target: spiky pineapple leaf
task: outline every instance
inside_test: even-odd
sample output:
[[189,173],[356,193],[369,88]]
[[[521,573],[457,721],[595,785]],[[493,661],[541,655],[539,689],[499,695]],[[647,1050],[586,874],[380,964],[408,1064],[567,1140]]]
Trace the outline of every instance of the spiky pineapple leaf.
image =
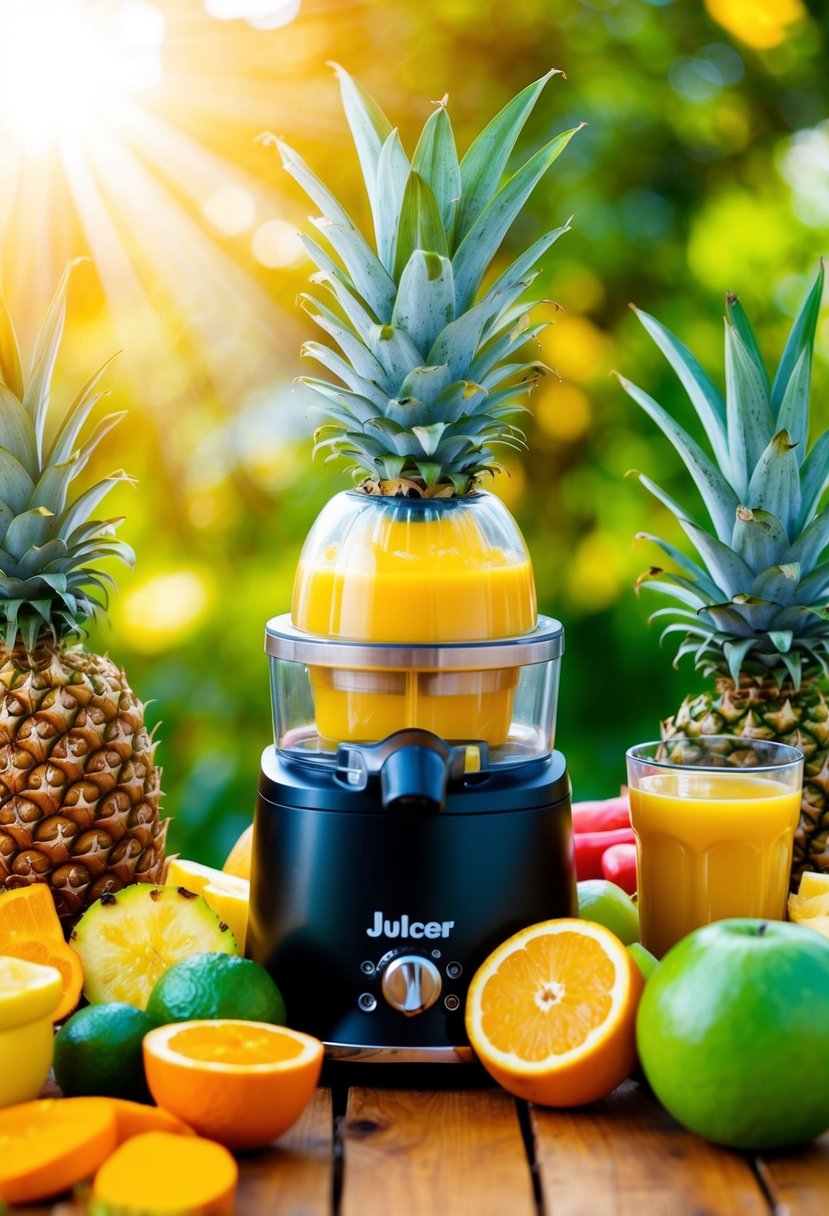
[[801,351],[787,385],[777,414],[776,425],[779,431],[787,431],[796,450],[795,454],[798,464],[802,465],[806,458],[806,447],[808,438],[809,402],[811,379],[811,348],[806,347]]
[[381,148],[392,132],[392,125],[378,104],[362,85],[339,64],[331,63],[339,82],[344,111],[351,131],[372,208],[376,197],[376,174]]
[[782,524],[788,537],[794,538],[796,531],[796,524],[800,511],[800,483],[795,444],[791,444],[788,432],[782,429],[772,438],[753,471],[746,495],[746,504],[750,509],[761,508],[775,516]]
[[736,328],[726,318],[725,337],[726,411],[731,481],[740,498],[745,496],[753,472],[765,449],[767,436],[774,430],[767,386]]
[[714,452],[718,465],[725,470],[730,466],[726,425],[726,406],[721,394],[688,347],[682,342],[656,318],[632,304],[632,310],[673,368],[699,417]]
[[46,463],[53,464],[60,463],[70,457],[80,433],[94,407],[105,393],[94,393],[95,388],[115,357],[113,354],[90,377],[78,392],[68,409],[63,420],[56,433],[46,459]]
[[392,130],[382,148],[378,164],[376,189],[377,199],[374,214],[375,235],[378,257],[389,274],[393,274],[397,234],[410,166],[396,130]]
[[652,418],[671,442],[685,464],[698,490],[714,526],[717,535],[722,541],[730,538],[733,527],[734,514],[738,505],[736,494],[720,472],[703,450],[673,418],[669,413],[648,394],[619,374],[614,373],[624,389]]
[[[726,317],[739,335],[748,353],[755,365],[762,381],[768,391],[768,376],[755,334],[749,318],[738,296],[734,293],[727,293],[726,298]],[[785,425],[778,422],[778,426]]]
[[557,68],[550,71],[520,92],[497,114],[477,137],[464,156],[460,165],[462,196],[458,211],[456,226],[456,244],[462,240],[496,192],[515,144],[544,87],[553,76],[563,74]]
[[803,464],[800,477],[801,487],[801,510],[798,522],[798,530],[802,530],[818,509],[821,499],[829,483],[829,431],[824,431],[813,444]]
[[484,272],[494,256],[509,228],[546,172],[565,149],[573,137],[585,124],[581,124],[557,136],[537,152],[507,181],[487,204],[466,233],[452,258],[455,275],[458,311],[468,308],[481,282]]
[[53,373],[64,328],[66,309],[66,298],[71,271],[82,259],[77,259],[66,266],[55,294],[47,311],[46,317],[36,339],[32,361],[32,368],[21,402],[31,418],[38,442],[38,458],[42,457],[42,439]]
[[24,379],[20,352],[15,328],[2,292],[0,292],[0,380],[20,402],[24,393]]
[[787,340],[775,377],[771,392],[771,407],[775,414],[779,411],[793,372],[803,350],[813,348],[822,299],[824,278],[824,264],[821,258],[815,280],[794,322]]
[[458,159],[453,130],[444,99],[437,106],[424,126],[412,159],[412,167],[431,187],[438,205],[444,230],[449,235],[453,230],[455,216],[461,196],[462,186]]
[[754,572],[758,572],[774,564],[778,559],[780,553],[788,551],[789,543],[787,534],[779,519],[767,511],[741,507],[737,509],[731,543],[734,550]]
[[451,260],[434,252],[416,249],[409,258],[401,276],[391,320],[395,327],[405,330],[425,359],[439,335],[455,317],[455,289]]
[[409,174],[403,196],[394,252],[394,278],[399,280],[411,257],[418,251],[431,251],[443,257],[448,256],[448,245],[439,207],[431,186],[413,169]]

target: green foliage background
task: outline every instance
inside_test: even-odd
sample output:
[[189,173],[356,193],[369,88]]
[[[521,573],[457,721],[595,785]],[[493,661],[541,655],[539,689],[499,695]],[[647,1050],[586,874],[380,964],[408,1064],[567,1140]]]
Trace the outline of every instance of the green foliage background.
[[[468,0],[322,3],[308,0],[291,26],[265,34],[235,22],[220,28],[222,59],[238,69],[277,128],[362,218],[367,212],[333,77],[324,62],[335,58],[361,78],[399,124],[408,150],[433,100],[446,92],[460,147],[516,91],[554,65],[569,76],[550,83],[518,152],[583,119],[588,123],[537,192],[509,242],[515,248],[574,213],[573,231],[550,251],[544,273],[545,294],[562,306],[543,351],[562,378],[549,377],[531,401],[530,454],[499,487],[526,533],[535,561],[541,607],[567,626],[557,741],[568,756],[576,797],[610,795],[623,779],[625,746],[657,735],[658,725],[701,680],[687,667],[677,673],[646,622],[651,603],[631,590],[635,576],[656,557],[632,538],[642,529],[675,538],[674,526],[626,471],[641,468],[690,505],[693,494],[676,456],[609,375],[614,366],[639,382],[693,428],[681,390],[627,308],[631,300],[660,317],[689,343],[719,380],[722,376],[722,296],[738,289],[770,358],[780,351],[787,326],[814,271],[829,221],[829,83],[821,60],[827,25],[804,11],[772,48],[760,49],[712,19],[729,5],[636,0]],[[278,305],[285,322],[274,337],[278,366],[226,317],[243,388],[238,400],[221,400],[180,329],[184,388],[160,401],[146,400],[139,377],[115,386],[132,411],[109,455],[140,477],[140,491],[119,491],[125,534],[140,555],[136,573],[119,577],[123,594],[96,640],[124,665],[157,722],[173,848],[207,862],[218,862],[251,815],[260,752],[270,739],[268,676],[262,641],[264,619],[288,607],[293,569],[307,528],[328,496],[348,483],[344,474],[310,466],[308,399],[289,385],[299,369],[296,351],[311,327],[293,305],[311,265],[270,272],[257,264],[244,237],[224,242]],[[223,108],[219,91],[212,139],[264,180],[281,178],[277,160],[252,141],[262,124]],[[135,335],[117,317],[104,332],[92,304],[74,330],[98,350],[106,331],[127,346]],[[825,398],[829,330],[823,321],[816,372],[815,426],[829,424]],[[304,225],[305,203],[289,182],[279,180],[287,220]],[[205,141],[204,118],[183,110],[179,121]],[[213,25],[196,3],[187,9],[194,27]],[[171,41],[170,54],[186,58],[188,48]]]

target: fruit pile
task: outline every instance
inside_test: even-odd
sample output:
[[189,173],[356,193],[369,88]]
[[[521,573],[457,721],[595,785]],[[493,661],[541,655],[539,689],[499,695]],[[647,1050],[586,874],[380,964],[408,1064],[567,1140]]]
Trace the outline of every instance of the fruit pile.
[[[138,884],[104,895],[86,911],[65,943],[50,888],[40,883],[0,894],[0,1135],[6,1150],[0,1163],[0,1200],[8,1204],[42,1201],[92,1178],[92,1211],[200,1213],[204,1216],[231,1216],[238,1171],[232,1153],[265,1145],[291,1127],[311,1098],[318,1081],[324,1048],[316,1039],[285,1027],[285,1002],[268,972],[240,955],[237,938],[219,914],[226,913],[243,943],[246,923],[250,841],[248,832],[228,860],[229,874],[179,860],[172,875],[179,886]],[[63,1099],[38,1099],[52,1064]],[[88,1003],[72,1014],[82,994]],[[63,1023],[55,1037],[53,1023]]]
[[[497,948],[476,972],[467,995],[466,1024],[470,1041],[485,1069],[512,1094],[542,1104],[567,1108],[604,1098],[633,1071],[637,1061],[657,1097],[678,1122],[708,1139],[736,1149],[767,1151],[806,1142],[829,1128],[829,942],[797,925],[749,920],[720,921],[690,933],[658,963],[637,941],[637,908],[624,892],[604,879],[579,882],[579,919],[550,920],[521,931]],[[829,894],[829,876],[805,875],[801,909],[820,904],[824,915]],[[816,1052],[802,1050],[818,1034]]]

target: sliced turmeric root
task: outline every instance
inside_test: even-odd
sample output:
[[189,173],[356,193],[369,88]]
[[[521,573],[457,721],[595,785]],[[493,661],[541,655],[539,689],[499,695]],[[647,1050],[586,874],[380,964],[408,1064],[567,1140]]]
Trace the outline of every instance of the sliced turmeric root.
[[151,1132],[132,1138],[120,1146],[99,1169],[94,1179],[90,1216],[174,1216],[232,1216],[239,1169],[230,1152],[215,1142],[197,1137],[182,1137],[163,1132]]
[[108,1101],[114,1111],[116,1119],[119,1145],[136,1136],[151,1132],[164,1132],[174,1135],[195,1135],[193,1129],[173,1114],[161,1107],[139,1103],[123,1099],[108,1098],[103,1100]]
[[113,1108],[107,1101],[94,1098],[43,1099],[0,1109],[0,1198],[8,1205],[38,1202],[59,1194],[92,1175],[116,1147],[118,1138],[116,1118]]
[[15,957],[55,968],[62,975],[63,995],[60,1003],[52,1016],[53,1022],[63,1021],[74,1010],[80,999],[84,980],[83,967],[80,957],[62,938],[58,940],[44,934],[15,933],[6,935],[0,931],[0,955]]

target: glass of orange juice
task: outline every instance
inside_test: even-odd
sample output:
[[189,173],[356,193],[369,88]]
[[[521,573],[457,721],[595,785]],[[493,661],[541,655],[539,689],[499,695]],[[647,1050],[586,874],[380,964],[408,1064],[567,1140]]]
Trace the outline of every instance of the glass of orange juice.
[[804,757],[796,748],[764,740],[721,736],[704,736],[693,740],[679,739],[641,744],[626,752],[632,823],[637,843],[637,879],[642,943],[659,958],[685,934],[711,921],[733,917],[784,919],[795,829],[799,821]]

